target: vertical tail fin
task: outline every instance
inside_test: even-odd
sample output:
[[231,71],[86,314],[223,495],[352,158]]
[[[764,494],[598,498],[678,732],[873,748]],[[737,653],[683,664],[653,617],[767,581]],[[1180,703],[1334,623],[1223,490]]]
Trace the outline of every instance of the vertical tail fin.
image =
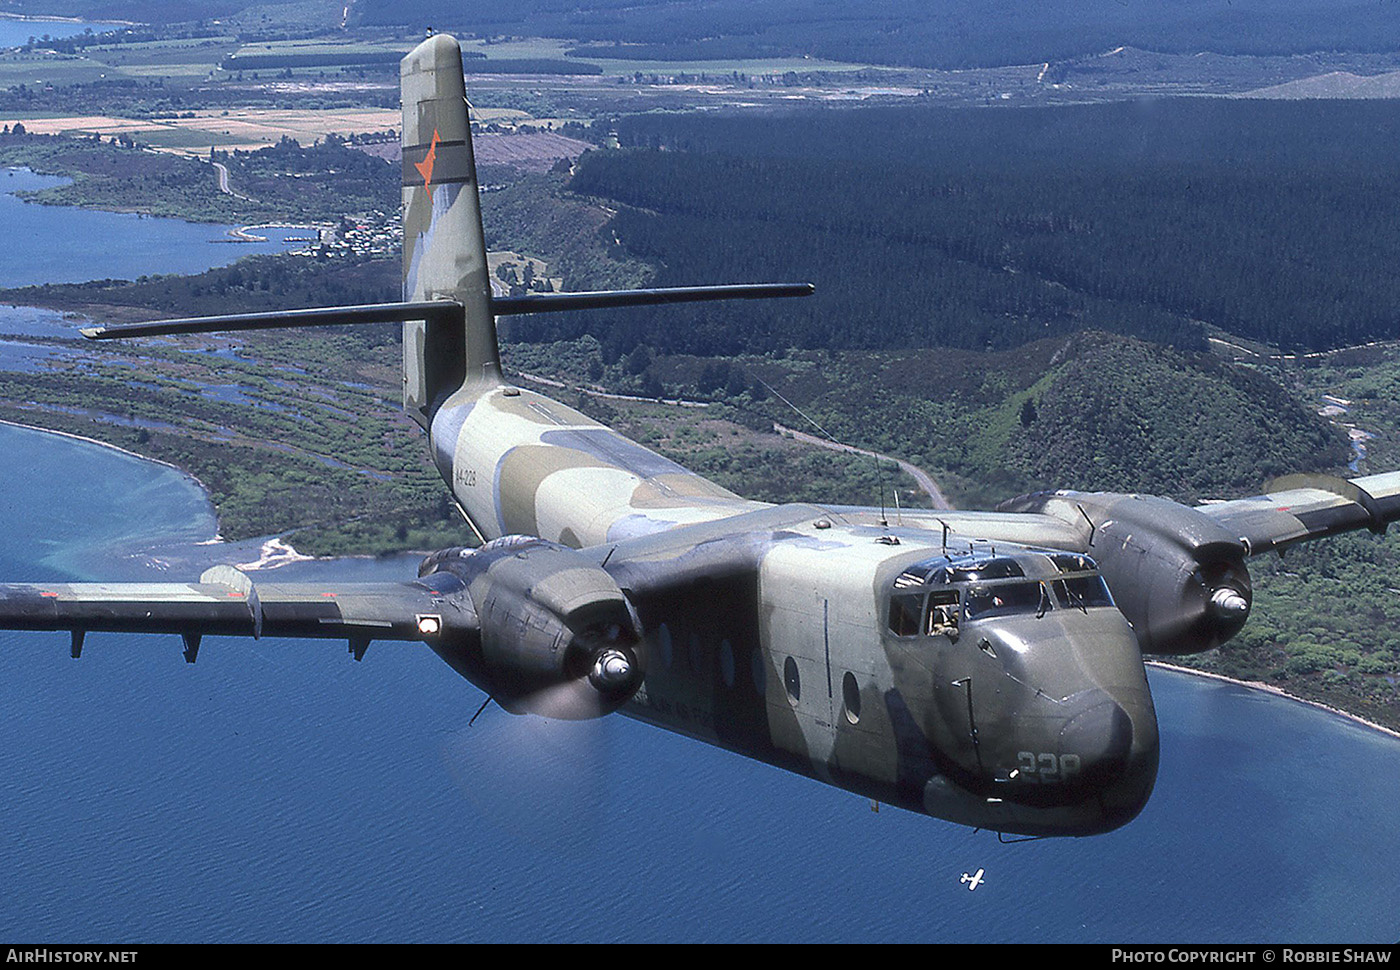
[[403,242],[403,294],[405,302],[452,300],[464,306],[464,324],[446,318],[404,323],[404,409],[426,428],[437,405],[468,381],[498,382],[500,367],[467,104],[465,96],[460,47],[454,38],[441,34],[429,38],[408,54],[401,63],[404,237]]

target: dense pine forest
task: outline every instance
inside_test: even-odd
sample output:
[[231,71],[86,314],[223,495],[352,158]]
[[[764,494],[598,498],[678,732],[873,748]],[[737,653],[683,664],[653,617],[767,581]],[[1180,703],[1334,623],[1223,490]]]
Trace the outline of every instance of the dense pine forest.
[[1101,52],[1123,44],[1161,51],[1248,54],[1309,52],[1319,50],[1393,50],[1400,42],[1400,8],[1373,0],[1179,0],[1168,3],[1124,3],[1117,0],[1042,0],[1036,3],[1007,3],[1002,0],[860,0],[854,4],[824,0],[566,0],[424,0],[410,5],[386,0],[366,0],[353,6],[357,23],[435,27],[476,33],[558,37],[588,41],[587,54],[665,60],[801,56],[868,63],[944,68],[1030,63]]
[[1199,350],[1210,327],[1292,349],[1323,349],[1400,335],[1400,181],[1400,107],[1390,102],[1169,101],[1040,109],[954,109],[925,106],[736,116],[650,115],[622,118],[609,127],[628,150],[586,154],[571,187],[619,210],[608,229],[618,249],[659,267],[658,284],[793,279],[815,281],[819,295],[799,303],[687,307],[661,332],[642,316],[533,320],[516,334],[541,339],[571,338],[591,329],[617,354],[645,341],[662,351],[721,354],[799,347],[882,348],[929,346],[997,350],[1090,327]]
[[[653,60],[746,59],[794,56],[862,63],[948,69],[1007,64],[1028,64],[1098,53],[1123,45],[1174,53],[1287,54],[1324,50],[1387,51],[1400,47],[1400,6],[1373,0],[1177,0],[1167,3],[1129,3],[1118,0],[1041,0],[1035,3],[1008,3],[1003,0],[771,0],[504,0],[361,0],[344,6],[351,26],[399,26],[418,31],[431,27],[479,36],[551,37],[577,42],[587,56]],[[257,29],[274,9],[283,22],[304,22],[306,30],[322,28],[343,6],[326,4],[257,4],[249,0],[0,0],[0,13],[120,20],[159,25],[232,18],[242,29]]]

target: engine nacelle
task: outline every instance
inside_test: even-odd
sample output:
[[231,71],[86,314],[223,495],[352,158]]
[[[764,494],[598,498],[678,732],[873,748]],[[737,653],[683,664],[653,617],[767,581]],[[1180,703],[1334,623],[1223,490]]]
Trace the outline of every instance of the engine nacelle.
[[469,657],[446,658],[511,713],[535,713],[554,718],[583,719],[605,715],[624,705],[640,687],[645,674],[645,657],[637,620],[628,600],[609,573],[575,550],[533,536],[506,536],[474,549],[448,549],[430,555],[419,568],[420,577],[447,570],[465,583],[480,626],[479,652]]
[[1080,526],[1087,539],[1089,554],[1095,559],[1117,605],[1132,626],[1145,653],[1188,654],[1216,648],[1238,633],[1247,619],[1252,601],[1252,587],[1245,561],[1248,549],[1203,512],[1160,497],[1112,493],[1059,492],[1025,496],[1003,504],[1002,509],[1051,514]]

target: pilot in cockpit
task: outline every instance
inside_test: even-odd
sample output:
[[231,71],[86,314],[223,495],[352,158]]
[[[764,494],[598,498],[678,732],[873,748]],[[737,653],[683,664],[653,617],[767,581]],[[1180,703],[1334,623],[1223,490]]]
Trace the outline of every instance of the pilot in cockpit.
[[957,591],[936,591],[930,596],[928,612],[927,634],[931,636],[945,635],[956,638],[958,634],[958,628],[960,608]]

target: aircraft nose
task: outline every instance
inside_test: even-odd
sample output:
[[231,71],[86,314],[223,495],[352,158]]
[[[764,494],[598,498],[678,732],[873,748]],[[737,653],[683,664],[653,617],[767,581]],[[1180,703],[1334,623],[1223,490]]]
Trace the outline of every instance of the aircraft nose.
[[[1126,688],[1111,690],[1096,688],[1069,699],[1076,709],[1065,721],[1059,737],[1065,793],[1071,799],[1093,797],[1102,806],[1108,828],[1116,827],[1135,817],[1146,803],[1155,782],[1159,758],[1159,739],[1155,711],[1146,689]],[[1065,759],[1078,757],[1078,772],[1065,771]]]
[[1036,834],[1095,834],[1115,829],[1137,816],[1149,799],[1158,771],[1159,739],[1155,710],[1136,639],[1120,614],[1110,610],[1062,611],[1042,617],[1008,616],[965,632],[958,645],[972,641],[977,653],[948,651],[950,663],[937,682],[937,719],[930,719],[953,779],[992,804],[1008,830]]
[[1095,697],[1089,700],[1089,706],[1068,719],[1060,733],[1060,750],[1067,753],[1061,759],[1078,758],[1078,770],[1072,774],[1066,771],[1067,782],[1077,774],[1083,783],[1095,782],[1105,777],[1115,776],[1126,766],[1133,742],[1134,728],[1132,718],[1122,706],[1099,691],[1093,691]]

